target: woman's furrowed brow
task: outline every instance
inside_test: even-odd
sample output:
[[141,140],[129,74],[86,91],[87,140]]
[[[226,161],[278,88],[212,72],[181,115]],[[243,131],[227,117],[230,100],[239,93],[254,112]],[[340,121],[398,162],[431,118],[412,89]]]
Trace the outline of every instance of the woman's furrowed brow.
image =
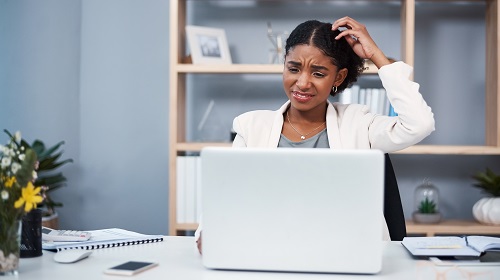
[[329,69],[330,68],[320,65],[313,65],[310,67],[319,71],[320,70],[324,71],[328,71]]
[[[327,67],[320,65],[311,65],[311,68],[318,71],[322,70],[323,71],[327,71],[331,70]],[[295,61],[288,61],[287,64],[297,67],[303,66],[302,65],[302,63]]]
[[299,62],[295,61],[288,61],[287,64],[289,64],[293,66],[300,66],[303,65]]

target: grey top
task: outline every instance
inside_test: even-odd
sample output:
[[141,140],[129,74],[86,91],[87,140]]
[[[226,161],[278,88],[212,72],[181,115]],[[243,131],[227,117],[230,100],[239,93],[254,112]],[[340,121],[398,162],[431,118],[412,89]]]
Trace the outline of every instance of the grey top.
[[285,137],[283,134],[281,134],[278,145],[279,148],[330,148],[329,145],[327,133],[325,128],[317,134],[313,136],[312,137],[299,142],[294,142]]

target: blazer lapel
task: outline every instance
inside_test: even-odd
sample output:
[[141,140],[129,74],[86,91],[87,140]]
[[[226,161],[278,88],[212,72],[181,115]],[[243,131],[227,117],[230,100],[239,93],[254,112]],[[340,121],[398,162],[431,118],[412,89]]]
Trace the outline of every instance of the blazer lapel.
[[283,125],[283,115],[284,113],[287,109],[289,107],[290,101],[288,101],[283,105],[282,105],[280,109],[277,110],[274,119],[273,124],[269,137],[267,146],[270,148],[277,148],[281,134],[282,129]]
[[327,133],[328,137],[329,145],[331,149],[342,149],[342,142],[340,137],[340,133],[338,125],[338,121],[337,112],[335,108],[332,103],[328,101],[328,104],[326,118]]

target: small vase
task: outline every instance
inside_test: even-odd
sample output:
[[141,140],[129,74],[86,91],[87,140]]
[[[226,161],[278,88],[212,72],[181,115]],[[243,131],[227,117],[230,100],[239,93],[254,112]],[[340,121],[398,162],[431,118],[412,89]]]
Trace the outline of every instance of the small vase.
[[481,199],[475,203],[472,210],[474,218],[481,223],[493,225],[500,225],[500,197],[486,197]]
[[10,220],[6,221],[2,219],[0,222],[0,276],[17,275],[19,266],[20,251],[21,229],[21,225],[22,223],[20,219]]

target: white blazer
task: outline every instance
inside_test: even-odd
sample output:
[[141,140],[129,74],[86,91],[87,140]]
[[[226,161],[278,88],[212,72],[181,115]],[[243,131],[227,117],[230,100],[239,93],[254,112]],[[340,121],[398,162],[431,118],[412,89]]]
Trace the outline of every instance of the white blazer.
[[[328,103],[326,118],[326,122],[329,145],[331,149],[378,149],[386,153],[404,149],[419,142],[429,135],[434,129],[434,117],[430,107],[426,103],[419,92],[419,84],[408,80],[413,68],[402,62],[396,62],[379,69],[379,75],[386,91],[388,98],[398,115],[394,117],[384,116],[370,113],[368,105]],[[284,122],[283,115],[291,102],[288,101],[276,111],[262,110],[247,112],[235,118],[233,122],[233,128],[237,135],[233,143],[233,147],[277,147]]]

